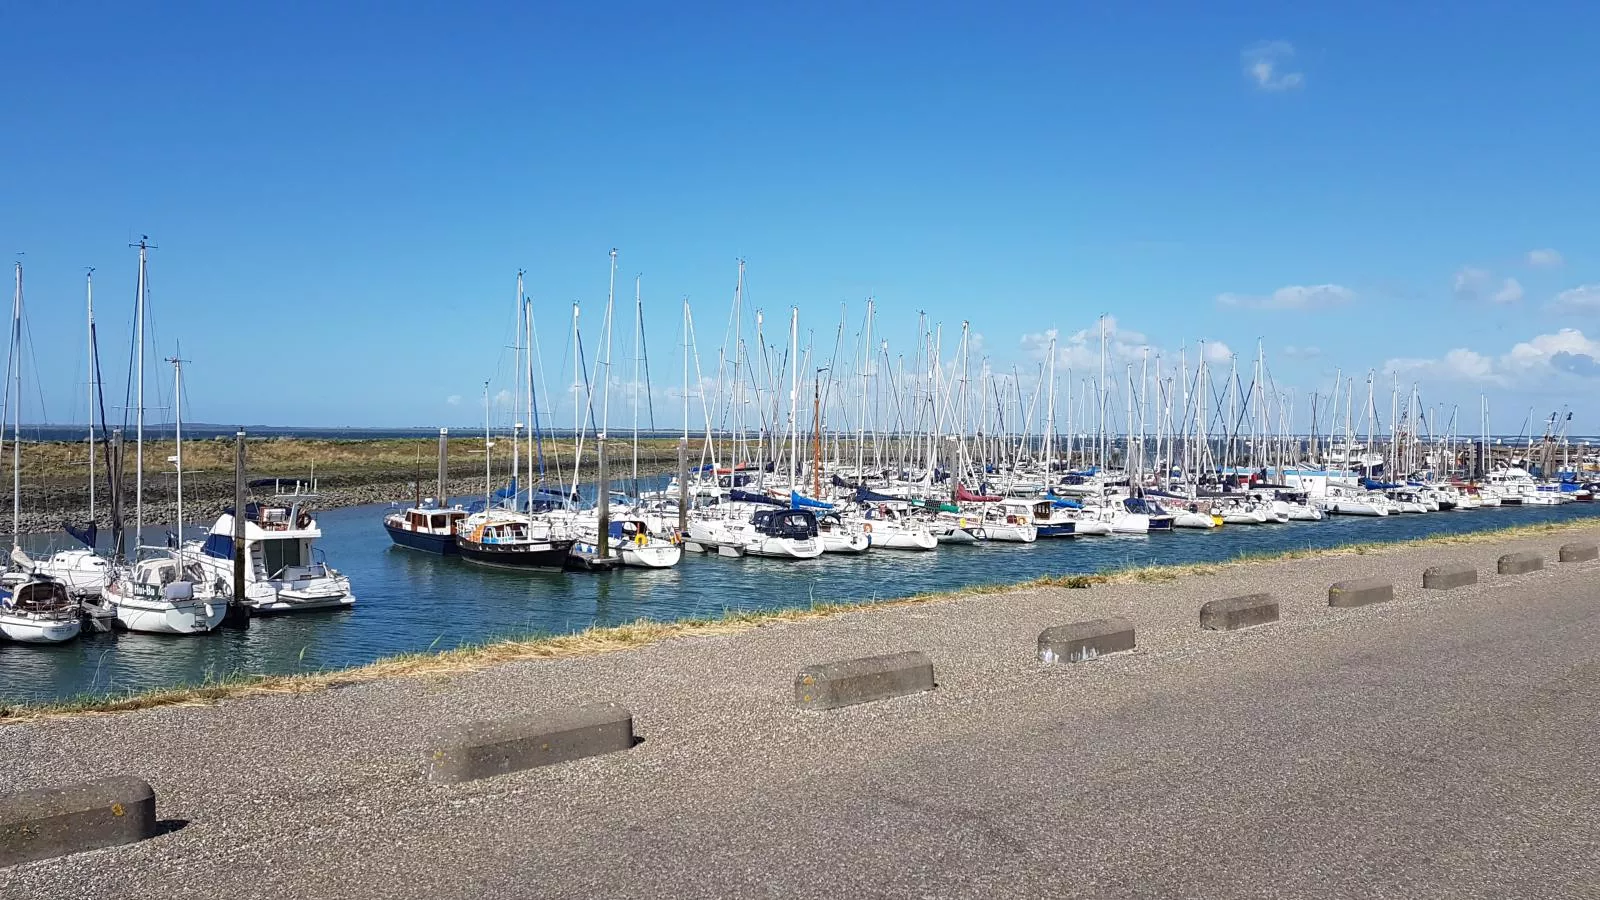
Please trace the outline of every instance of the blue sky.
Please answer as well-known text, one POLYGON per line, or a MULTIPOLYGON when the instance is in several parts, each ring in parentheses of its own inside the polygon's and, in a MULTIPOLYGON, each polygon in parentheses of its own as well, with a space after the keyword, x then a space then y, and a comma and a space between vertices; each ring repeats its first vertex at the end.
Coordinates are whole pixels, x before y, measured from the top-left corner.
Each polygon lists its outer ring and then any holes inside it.
MULTIPOLYGON (((1035 366, 1050 328, 1062 335, 1063 363, 1083 360, 1065 338, 1114 316, 1119 360, 1207 338, 1248 357, 1261 339, 1278 385, 1326 392, 1336 367, 1416 383, 1428 403, 1461 403, 1475 427, 1478 392, 1489 392, 1497 430, 1571 403, 1575 432, 1600 433, 1600 251, 1593 238, 1600 73, 1589 60, 1600 7, 1458 4, 1448 16, 1368 2, 1317 10, 1274 4, 811 5, 786 12, 753 4, 275 4, 268 7, 197 3, 31 4, 9 10, 0 37, 7 92, 0 169, 6 176, 0 240, 22 252, 43 411, 29 418, 83 419, 82 271, 94 265, 108 372, 124 371, 138 234, 150 234, 154 355, 190 358, 187 417, 200 421, 322 425, 472 424, 484 379, 506 379, 516 270, 536 300, 548 381, 562 385, 570 303, 581 300, 588 345, 597 341, 611 247, 620 249, 619 284, 642 272, 657 396, 676 389, 681 298, 690 297, 707 366, 726 324, 738 257, 748 260, 748 302, 781 324, 798 304, 803 328, 829 341, 844 301, 854 328, 869 293, 894 352, 911 353, 918 310, 952 330, 968 319, 995 367, 1035 366)), ((629 315, 618 313, 619 357, 631 351, 629 315)))

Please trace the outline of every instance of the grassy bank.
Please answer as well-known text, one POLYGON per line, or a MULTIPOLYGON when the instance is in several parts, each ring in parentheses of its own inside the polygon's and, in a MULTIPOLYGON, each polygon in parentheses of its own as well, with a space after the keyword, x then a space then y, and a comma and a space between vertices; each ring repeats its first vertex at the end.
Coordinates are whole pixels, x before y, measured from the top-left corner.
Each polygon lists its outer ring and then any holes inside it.
POLYGON ((247 697, 311 692, 393 678, 443 678, 467 674, 505 663, 562 659, 622 651, 671 639, 736 634, 774 623, 818 621, 845 614, 909 606, 1037 587, 1089 588, 1095 585, 1173 582, 1182 578, 1224 574, 1247 567, 1291 560, 1389 554, 1429 546, 1478 544, 1594 529, 1594 521, 1532 524, 1393 542, 1359 543, 1324 549, 1303 549, 1239 556, 1223 562, 1134 567, 1092 574, 1049 575, 1017 583, 982 585, 956 590, 875 601, 847 602, 816 602, 805 608, 729 612, 721 617, 660 622, 642 620, 619 626, 589 628, 579 633, 504 639, 442 651, 405 654, 346 669, 291 675, 235 675, 197 686, 175 687, 122 695, 90 695, 57 702, 0 706, 0 725, 69 716, 100 715, 169 706, 194 706, 247 697))

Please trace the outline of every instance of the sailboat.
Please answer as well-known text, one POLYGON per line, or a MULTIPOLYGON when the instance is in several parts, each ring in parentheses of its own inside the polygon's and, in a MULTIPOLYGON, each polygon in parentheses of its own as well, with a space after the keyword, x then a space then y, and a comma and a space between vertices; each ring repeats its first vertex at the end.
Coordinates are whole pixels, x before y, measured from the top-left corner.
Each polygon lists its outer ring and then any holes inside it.
POLYGON ((175 375, 174 409, 176 455, 171 460, 177 465, 177 536, 172 547, 135 560, 130 570, 120 573, 105 587, 104 598, 114 606, 117 624, 129 631, 168 634, 197 634, 210 632, 220 625, 227 611, 230 592, 223 592, 219 581, 209 580, 194 554, 187 555, 182 538, 183 508, 182 423, 182 359, 171 358, 175 375))
POLYGON ((62 581, 69 594, 83 601, 86 611, 102 612, 94 601, 100 596, 112 572, 109 562, 95 551, 97 528, 95 523, 96 505, 96 484, 94 412, 99 399, 98 360, 96 343, 91 270, 86 277, 89 365, 89 422, 87 459, 88 465, 88 515, 86 524, 80 527, 65 522, 67 532, 86 546, 58 551, 43 559, 33 560, 18 554, 16 561, 20 569, 62 581))
MULTIPOLYGON (((59 580, 27 571, 25 566, 21 580, 0 590, 0 635, 12 641, 35 643, 60 643, 78 637, 82 626, 78 603, 70 597, 65 585, 59 580)), ((23 283, 22 263, 15 265, 15 286, 12 331, 10 346, 11 367, 8 402, 12 413, 13 526, 13 558, 19 565, 29 561, 20 548, 20 427, 23 283)))

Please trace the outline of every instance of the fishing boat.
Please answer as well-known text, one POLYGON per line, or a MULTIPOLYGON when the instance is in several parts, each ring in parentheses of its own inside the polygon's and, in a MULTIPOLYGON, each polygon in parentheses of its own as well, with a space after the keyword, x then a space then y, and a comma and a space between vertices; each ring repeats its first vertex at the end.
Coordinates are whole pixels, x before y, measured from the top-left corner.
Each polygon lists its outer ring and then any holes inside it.
MULTIPOLYGON (((245 570, 244 605, 257 614, 275 614, 351 607, 356 601, 348 578, 322 560, 322 551, 314 545, 323 536, 311 511, 316 498, 299 479, 262 478, 249 482, 250 488, 274 487, 274 493, 260 502, 248 502, 244 511, 245 570)), ((224 593, 233 592, 234 532, 236 524, 234 510, 230 507, 219 516, 202 542, 189 542, 184 550, 199 562, 207 580, 220 581, 224 593)))

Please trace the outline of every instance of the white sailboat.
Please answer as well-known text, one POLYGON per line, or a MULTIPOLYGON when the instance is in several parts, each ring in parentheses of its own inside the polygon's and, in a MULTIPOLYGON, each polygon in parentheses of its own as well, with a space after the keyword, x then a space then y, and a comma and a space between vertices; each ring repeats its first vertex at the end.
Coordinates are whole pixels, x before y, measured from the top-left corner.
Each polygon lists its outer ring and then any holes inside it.
MULTIPOLYGON (((183 507, 182 420, 182 360, 175 357, 169 360, 174 366, 175 389, 174 398, 176 455, 170 460, 176 464, 177 500, 176 512, 178 535, 173 548, 156 551, 147 557, 137 559, 128 571, 119 573, 105 588, 104 597, 114 606, 117 623, 127 631, 168 634, 200 634, 209 632, 220 626, 227 611, 230 594, 220 590, 220 580, 208 579, 199 562, 191 555, 187 556, 182 537, 183 507)), ((142 496, 135 501, 142 505, 142 496)))
MULTIPOLYGON (((13 641, 32 643, 60 643, 78 637, 82 626, 78 602, 70 596, 64 584, 54 579, 25 571, 20 581, 0 590, 0 636, 13 641)), ((23 284, 22 263, 15 265, 15 286, 10 354, 11 368, 7 401, 12 413, 13 524, 13 559, 20 564, 31 563, 20 549, 20 426, 23 284)))

